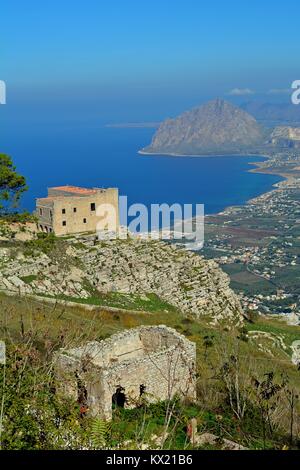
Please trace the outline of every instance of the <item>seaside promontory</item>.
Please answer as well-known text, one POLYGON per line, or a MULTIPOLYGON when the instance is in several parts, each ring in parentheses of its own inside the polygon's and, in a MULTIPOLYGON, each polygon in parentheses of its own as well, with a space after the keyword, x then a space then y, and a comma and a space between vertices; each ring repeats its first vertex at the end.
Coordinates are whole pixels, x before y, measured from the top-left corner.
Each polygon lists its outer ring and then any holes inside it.
POLYGON ((264 146, 268 140, 268 132, 249 114, 240 108, 230 103, 220 99, 216 99, 205 104, 188 111, 173 119, 167 119, 161 124, 154 136, 150 145, 142 149, 139 153, 180 155, 235 154, 241 154, 250 152, 257 148, 264 146))

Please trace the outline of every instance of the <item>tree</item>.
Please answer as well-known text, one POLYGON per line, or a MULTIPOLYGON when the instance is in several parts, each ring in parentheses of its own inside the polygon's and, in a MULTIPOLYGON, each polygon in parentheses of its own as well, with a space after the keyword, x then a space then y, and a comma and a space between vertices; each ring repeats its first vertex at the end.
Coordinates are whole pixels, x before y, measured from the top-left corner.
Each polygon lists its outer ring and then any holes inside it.
POLYGON ((5 154, 0 154, 0 212, 3 211, 7 212, 11 208, 16 208, 23 192, 27 190, 26 182, 25 178, 21 175, 17 173, 16 168, 13 163, 11 158, 5 154))
POLYGON ((283 377, 283 387, 286 398, 288 403, 290 418, 290 445, 292 446, 294 442, 294 429, 295 413, 297 409, 297 404, 299 400, 299 395, 295 389, 288 386, 290 381, 288 375, 285 374, 281 377, 283 377))
MULTIPOLYGON (((274 380, 274 372, 264 373, 264 379, 261 381, 255 378, 252 379, 253 385, 254 393, 256 397, 256 401, 260 412, 262 424, 263 438, 263 442, 264 450, 266 447, 266 436, 267 426, 268 424, 270 436, 273 437, 273 427, 271 417, 271 412, 275 410, 277 406, 279 398, 279 392, 283 389, 285 385, 284 379, 281 384, 275 383, 274 380)), ((294 407, 294 401, 293 404, 294 407)))
POLYGON ((228 400, 230 404, 231 409, 240 422, 244 417, 246 410, 248 402, 248 396, 246 383, 242 373, 240 361, 238 355, 231 355, 228 359, 222 366, 219 373, 219 379, 224 383, 227 394, 228 400))

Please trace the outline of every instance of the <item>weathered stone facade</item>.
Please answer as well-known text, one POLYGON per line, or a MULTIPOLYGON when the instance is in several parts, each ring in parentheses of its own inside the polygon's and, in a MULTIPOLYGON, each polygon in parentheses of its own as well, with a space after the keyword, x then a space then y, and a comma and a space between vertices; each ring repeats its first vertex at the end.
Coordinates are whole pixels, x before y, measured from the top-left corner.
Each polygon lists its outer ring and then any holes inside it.
POLYGON ((175 395, 187 400, 194 401, 196 397, 195 378, 196 356, 196 345, 173 329, 161 325, 159 326, 144 326, 124 331, 100 342, 90 342, 80 348, 58 351, 55 360, 55 369, 61 392, 85 405, 93 416, 98 416, 104 419, 111 419, 113 405, 132 408, 138 405, 143 397, 149 403, 171 399, 175 395))
POLYGON ((114 216, 115 229, 117 229, 119 224, 118 195, 118 189, 114 188, 109 188, 105 189, 97 188, 90 189, 71 186, 64 186, 60 187, 48 188, 48 196, 45 198, 38 198, 36 202, 36 215, 38 218, 38 226, 40 230, 48 233, 53 231, 57 236, 87 232, 96 232, 98 223, 104 218, 99 211, 99 206, 110 205, 114 211, 113 218, 114 216))

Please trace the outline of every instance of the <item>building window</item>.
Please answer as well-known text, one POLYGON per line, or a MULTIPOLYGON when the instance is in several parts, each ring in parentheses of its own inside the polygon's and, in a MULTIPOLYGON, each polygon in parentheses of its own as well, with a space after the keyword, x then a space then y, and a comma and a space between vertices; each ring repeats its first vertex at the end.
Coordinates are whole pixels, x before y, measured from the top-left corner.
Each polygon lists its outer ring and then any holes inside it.
POLYGON ((40 207, 39 212, 41 216, 43 215, 43 211, 40 207))
POLYGON ((83 220, 83 223, 86 223, 87 221, 87 219, 85 217, 83 220))
POLYGON ((62 221, 62 226, 66 226, 66 221, 62 221))
POLYGON ((77 208, 73 208, 73 212, 76 213, 77 212, 77 208))
POLYGON ((65 214, 66 212, 66 210, 64 209, 62 209, 62 214, 65 214))
POLYGON ((52 220, 53 215, 52 211, 50 209, 50 217, 52 220))
POLYGON ((95 211, 96 210, 96 206, 95 203, 91 203, 91 211, 95 211))

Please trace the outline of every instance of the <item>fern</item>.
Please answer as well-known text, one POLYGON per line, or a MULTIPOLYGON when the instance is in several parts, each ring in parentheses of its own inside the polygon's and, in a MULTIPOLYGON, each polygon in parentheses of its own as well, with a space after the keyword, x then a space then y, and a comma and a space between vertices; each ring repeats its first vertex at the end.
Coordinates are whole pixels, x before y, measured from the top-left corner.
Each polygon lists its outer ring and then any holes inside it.
POLYGON ((93 446, 97 449, 102 449, 106 445, 111 429, 111 424, 100 418, 95 418, 92 423, 91 426, 91 439, 93 446))

